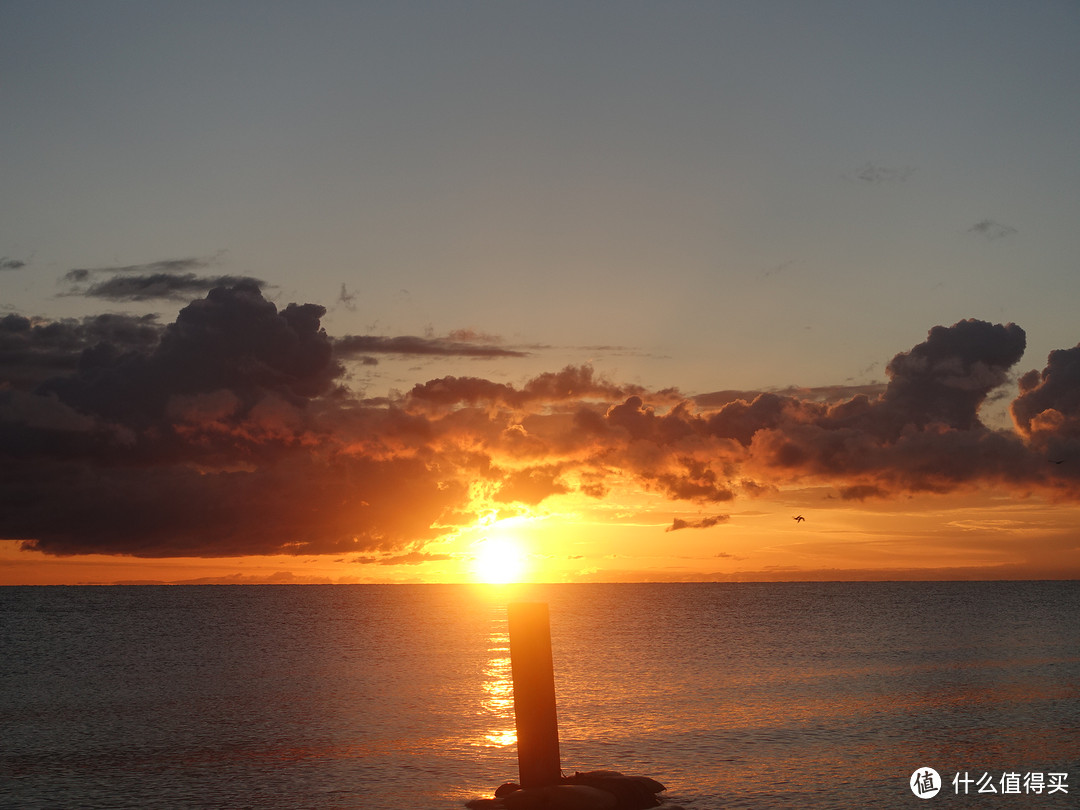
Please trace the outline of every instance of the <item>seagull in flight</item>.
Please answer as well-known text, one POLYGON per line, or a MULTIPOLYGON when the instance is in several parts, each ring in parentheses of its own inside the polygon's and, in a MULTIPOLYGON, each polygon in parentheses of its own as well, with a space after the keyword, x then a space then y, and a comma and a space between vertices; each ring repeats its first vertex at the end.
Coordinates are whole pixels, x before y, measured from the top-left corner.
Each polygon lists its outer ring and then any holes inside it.
POLYGON ((799 515, 795 516, 794 515, 793 520, 798 523, 804 521, 805 519, 801 514, 799 515))

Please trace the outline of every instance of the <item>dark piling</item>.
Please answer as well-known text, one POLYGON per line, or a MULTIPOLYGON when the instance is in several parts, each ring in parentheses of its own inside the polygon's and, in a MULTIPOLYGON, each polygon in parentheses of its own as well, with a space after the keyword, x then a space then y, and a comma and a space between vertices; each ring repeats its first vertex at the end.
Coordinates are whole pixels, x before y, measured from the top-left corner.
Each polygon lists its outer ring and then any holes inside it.
POLYGON ((548 605, 544 603, 522 603, 508 604, 508 616, 520 784, 524 788, 541 787, 558 783, 561 778, 561 768, 548 605))
POLYGON ((663 801, 656 795, 666 790, 662 784, 648 777, 624 775, 614 771, 575 772, 573 776, 563 777, 561 768, 548 605, 544 603, 510 603, 508 607, 508 617, 520 783, 506 783, 497 788, 493 798, 465 802, 469 810, 642 810, 659 806, 663 801))

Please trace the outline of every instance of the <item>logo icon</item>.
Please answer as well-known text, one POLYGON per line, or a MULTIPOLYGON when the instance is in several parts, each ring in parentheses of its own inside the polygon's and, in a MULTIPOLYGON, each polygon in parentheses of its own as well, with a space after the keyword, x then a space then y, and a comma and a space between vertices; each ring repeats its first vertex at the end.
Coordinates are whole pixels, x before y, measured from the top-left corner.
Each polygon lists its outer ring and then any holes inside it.
POLYGON ((937 795, 942 786, 942 781, 937 771, 928 767, 920 767, 913 773, 909 784, 914 795, 922 799, 928 799, 937 795))

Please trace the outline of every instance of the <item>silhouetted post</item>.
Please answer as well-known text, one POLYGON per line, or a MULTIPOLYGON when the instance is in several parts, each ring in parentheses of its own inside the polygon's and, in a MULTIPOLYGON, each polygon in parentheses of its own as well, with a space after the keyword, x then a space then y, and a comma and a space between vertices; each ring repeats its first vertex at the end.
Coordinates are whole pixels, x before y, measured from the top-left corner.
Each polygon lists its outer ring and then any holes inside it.
POLYGON ((561 777, 561 769, 548 606, 544 603, 510 603, 508 607, 508 617, 519 766, 519 780, 522 787, 538 787, 558 782, 561 777))

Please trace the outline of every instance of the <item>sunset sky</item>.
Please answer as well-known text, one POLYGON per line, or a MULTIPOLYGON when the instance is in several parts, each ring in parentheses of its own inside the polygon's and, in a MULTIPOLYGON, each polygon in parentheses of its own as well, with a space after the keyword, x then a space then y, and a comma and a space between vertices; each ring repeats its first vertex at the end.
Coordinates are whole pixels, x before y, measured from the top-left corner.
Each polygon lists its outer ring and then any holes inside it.
POLYGON ((1080 5, 1070 1, 609 3, 65 2, 17 0, 0 5, 0 99, 0 584, 151 582, 467 582, 515 569, 531 581, 1056 578, 1080 577, 1080 103, 1080 5))

